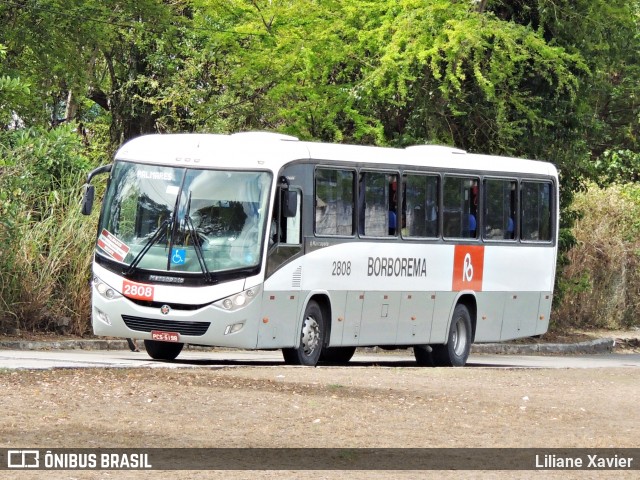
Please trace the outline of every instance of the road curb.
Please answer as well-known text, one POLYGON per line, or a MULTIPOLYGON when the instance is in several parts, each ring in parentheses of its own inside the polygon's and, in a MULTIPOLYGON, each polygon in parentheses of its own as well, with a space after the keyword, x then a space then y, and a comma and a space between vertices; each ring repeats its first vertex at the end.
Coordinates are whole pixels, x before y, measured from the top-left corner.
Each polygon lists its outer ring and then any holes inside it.
POLYGON ((23 350, 120 350, 129 349, 128 345, 126 340, 110 340, 94 339, 86 340, 81 339, 77 340, 43 341, 14 340, 6 341, 0 341, 0 349, 23 350))
MULTIPOLYGON (((547 343, 532 344, 512 343, 498 343, 474 344, 471 348, 471 353, 480 354, 502 354, 523 355, 546 354, 599 354, 612 352, 617 342, 612 338, 602 338, 589 341, 569 344, 547 343)), ((11 350, 129 350, 126 340, 89 339, 85 340, 80 339, 78 340, 43 341, 14 340, 0 341, 0 349, 11 350)))
POLYGON ((602 338, 589 341, 567 344, 550 343, 528 344, 498 343, 476 344, 472 345, 471 350, 472 353, 498 354, 515 354, 519 355, 540 354, 595 354, 608 353, 612 352, 615 346, 615 340, 611 338, 602 338))

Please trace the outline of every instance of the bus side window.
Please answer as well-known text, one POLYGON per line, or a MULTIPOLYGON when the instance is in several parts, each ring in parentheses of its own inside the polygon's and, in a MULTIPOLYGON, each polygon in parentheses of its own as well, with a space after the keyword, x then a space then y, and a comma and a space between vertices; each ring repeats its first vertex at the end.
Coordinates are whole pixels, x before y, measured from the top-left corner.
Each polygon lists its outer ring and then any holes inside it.
POLYGON ((297 245, 301 244, 301 203, 302 197, 300 191, 295 191, 296 197, 296 206, 295 215, 293 216, 283 218, 283 223, 284 229, 283 234, 281 237, 281 242, 290 245, 297 245))
POLYGON ((270 246, 277 244, 292 245, 297 245, 301 244, 301 195, 299 191, 294 190, 290 191, 284 190, 280 190, 276 198, 276 202, 274 206, 274 213, 270 224, 269 241, 270 246), (285 212, 285 204, 287 195, 295 192, 295 214, 291 216, 287 216, 285 212))
POLYGON ((443 205, 444 209, 443 216, 443 220, 444 236, 450 238, 477 238, 478 225, 479 221, 479 190, 478 192, 479 179, 464 177, 445 176, 443 187, 443 205))
POLYGON ((438 205, 439 191, 439 176, 434 175, 414 174, 405 174, 403 177, 404 190, 403 195, 404 199, 403 206, 403 227, 402 234, 406 237, 414 237, 433 238, 439 236, 439 209, 438 205))
POLYGON ((326 168, 317 168, 315 174, 315 234, 320 235, 332 235, 351 236, 354 232, 354 213, 355 171, 326 168))
POLYGON ((490 240, 511 240, 515 238, 515 225, 516 191, 517 182, 515 180, 503 179, 486 179, 484 182, 484 238, 490 240))
POLYGON ((397 193, 398 175, 382 172, 362 172, 360 176, 359 189, 359 233, 366 236, 384 237, 396 235, 398 222, 397 217, 397 193))
POLYGON ((267 260, 267 276, 271 275, 291 259, 302 252, 301 217, 302 207, 301 203, 302 197, 301 191, 294 188, 289 190, 283 189, 278 191, 271 221, 268 226, 269 229, 267 238, 269 246, 267 260), (291 207, 287 213, 286 204, 286 197, 295 192, 295 211, 291 207))
POLYGON ((551 205, 552 184, 547 182, 523 181, 521 184, 521 239, 527 241, 551 241, 552 237, 552 203, 551 205))

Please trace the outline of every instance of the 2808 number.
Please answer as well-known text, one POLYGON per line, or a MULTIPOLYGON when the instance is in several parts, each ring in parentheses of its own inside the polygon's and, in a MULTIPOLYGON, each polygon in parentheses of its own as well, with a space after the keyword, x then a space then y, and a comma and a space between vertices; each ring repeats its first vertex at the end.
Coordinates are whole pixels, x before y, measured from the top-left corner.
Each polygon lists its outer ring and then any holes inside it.
POLYGON ((335 261, 331 263, 333 268, 332 271, 332 276, 347 276, 351 274, 351 261, 335 261))
POLYGON ((125 288, 124 294, 128 296, 138 296, 147 298, 152 296, 153 288, 149 286, 126 285, 125 288))
POLYGON ((154 294, 154 286, 142 284, 137 284, 128 280, 124 280, 123 285, 123 293, 126 297, 143 300, 153 300, 154 294))

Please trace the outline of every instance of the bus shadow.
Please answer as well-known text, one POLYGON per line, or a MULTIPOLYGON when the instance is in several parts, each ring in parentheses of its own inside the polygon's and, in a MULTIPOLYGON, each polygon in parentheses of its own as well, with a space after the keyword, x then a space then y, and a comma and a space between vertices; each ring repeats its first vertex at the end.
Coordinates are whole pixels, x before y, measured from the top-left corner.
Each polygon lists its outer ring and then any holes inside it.
MULTIPOLYGON (((174 360, 162 360, 149 358, 142 350, 142 356, 135 355, 135 360, 148 364, 161 364, 178 367, 208 367, 212 368, 237 367, 263 367, 310 368, 302 366, 286 364, 282 358, 275 355, 260 356, 267 352, 260 353, 252 351, 239 354, 232 352, 228 352, 230 358, 221 358, 224 352, 215 352, 211 351, 201 352, 188 352, 188 356, 178 358, 174 360), (207 356, 213 354, 214 358, 207 356)), ((320 362, 316 368, 344 367, 359 368, 365 367, 370 368, 380 367, 385 368, 407 368, 428 369, 433 367, 418 365, 412 356, 404 355, 383 354, 378 357, 369 353, 352 358, 348 363, 340 363, 320 362)), ((501 369, 528 368, 520 362, 494 362, 481 360, 471 357, 463 368, 492 368, 501 369)), ((435 367, 439 368, 452 368, 450 367, 435 367)))
MULTIPOLYGON (((197 359, 156 360, 147 358, 144 362, 149 362, 184 367, 275 367, 298 368, 310 368, 303 366, 285 364, 283 360, 253 360, 243 359, 209 359, 205 358, 197 359)), ((383 368, 405 368, 428 369, 435 367, 419 366, 415 361, 407 360, 390 360, 353 360, 347 363, 320 363, 314 368, 374 368, 378 367, 383 368)), ((500 368, 504 369, 519 368, 523 368, 516 365, 478 363, 468 362, 464 368, 500 368)))

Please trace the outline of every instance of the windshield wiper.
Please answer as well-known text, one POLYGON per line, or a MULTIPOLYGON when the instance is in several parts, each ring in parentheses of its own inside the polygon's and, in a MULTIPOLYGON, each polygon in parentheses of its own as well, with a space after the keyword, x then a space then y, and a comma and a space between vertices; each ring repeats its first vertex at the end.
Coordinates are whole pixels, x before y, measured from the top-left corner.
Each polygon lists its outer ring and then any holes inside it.
POLYGON ((195 252, 203 274, 206 282, 212 283, 212 277, 210 271, 209 271, 205 261, 203 251, 200 242, 200 238, 194 226, 190 216, 191 198, 191 192, 189 192, 187 206, 184 219, 189 232, 193 239, 193 243, 195 252))
POLYGON ((136 270, 137 266, 149 250, 156 242, 160 241, 163 236, 166 237, 166 228, 171 224, 173 220, 171 215, 161 223, 161 225, 157 228, 153 234, 147 241, 144 245, 142 249, 136 256, 127 269, 124 273, 126 275, 131 275, 136 270))

